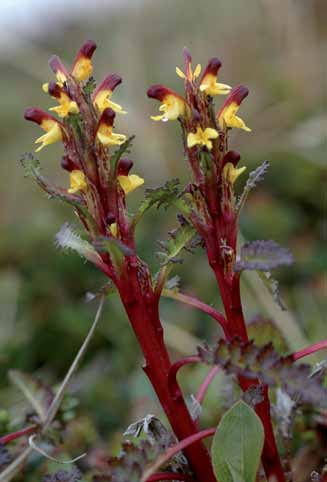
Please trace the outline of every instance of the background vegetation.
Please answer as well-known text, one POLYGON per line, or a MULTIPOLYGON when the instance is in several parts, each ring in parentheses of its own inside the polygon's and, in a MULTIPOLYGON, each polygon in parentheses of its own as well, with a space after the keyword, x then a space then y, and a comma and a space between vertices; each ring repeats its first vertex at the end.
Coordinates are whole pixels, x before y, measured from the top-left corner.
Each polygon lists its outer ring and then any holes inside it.
MULTIPOLYGON (((22 152, 32 150, 36 129, 24 122, 22 113, 25 106, 49 107, 49 100, 41 90, 41 83, 51 78, 46 59, 55 52, 69 64, 80 45, 88 37, 99 43, 94 62, 97 80, 108 72, 120 73, 125 81, 114 97, 130 114, 118 119, 119 132, 136 134, 133 151, 134 169, 145 178, 148 187, 160 184, 170 177, 179 177, 185 182, 188 178, 176 122, 160 126, 148 119, 157 106, 146 98, 146 87, 158 81, 179 91, 181 86, 174 67, 182 63, 181 51, 185 45, 190 48, 195 62, 205 63, 210 56, 218 55, 223 62, 220 81, 230 84, 244 83, 250 88, 250 96, 242 106, 242 116, 253 130, 253 134, 233 133, 233 147, 242 153, 242 160, 249 170, 266 158, 272 163, 264 183, 250 198, 242 219, 243 236, 248 239, 272 239, 291 248, 296 258, 295 266, 278 274, 289 311, 285 314, 264 295, 256 278, 247 279, 243 287, 247 319, 252 320, 260 313, 280 325, 291 349, 326 336, 323 314, 326 291, 326 251, 323 245, 326 228, 324 191, 326 187, 326 100, 324 63, 327 40, 327 10, 324 0, 230 0, 166 0, 113 3, 108 1, 98 2, 94 11, 81 0, 62 14, 54 11, 56 2, 48 2, 47 14, 35 11, 29 31, 15 30, 15 45, 10 41, 14 32, 2 36, 0 91, 1 104, 0 119, 1 158, 0 199, 1 232, 0 241, 0 412, 6 420, 3 410, 17 416, 25 409, 21 394, 9 384, 7 373, 11 367, 35 374, 46 383, 55 384, 61 380, 88 329, 95 306, 85 303, 85 292, 99 289, 105 281, 100 274, 76 256, 61 253, 54 246, 54 235, 65 220, 75 221, 67 208, 50 201, 29 180, 25 180, 18 160, 22 152)), ((118 299, 111 297, 107 302, 101 324, 72 388, 79 401, 77 415, 65 439, 64 449, 73 456, 92 446, 101 447, 89 452, 89 460, 117 447, 122 429, 148 412, 160 414, 150 387, 140 368, 140 354, 118 299)), ((217 329, 210 320, 171 301, 162 304, 172 355, 193 353, 198 341, 218 335, 217 329)), ((203 253, 199 251, 175 271, 183 278, 183 289, 219 307, 220 301, 203 253)), ((158 263, 154 255, 156 240, 164 238, 174 224, 174 211, 152 213, 144 221, 138 234, 140 252, 155 268, 158 263)), ((40 157, 45 173, 65 185, 69 182, 59 165, 60 147, 50 146, 40 157)), ((193 393, 204 372, 194 367, 184 371, 183 384, 193 393)), ((218 388, 214 387, 205 417, 207 422, 217 422, 215 399, 218 388)), ((142 196, 137 193, 130 197, 131 208, 142 196)), ((4 420, 0 433, 8 430, 4 420)))

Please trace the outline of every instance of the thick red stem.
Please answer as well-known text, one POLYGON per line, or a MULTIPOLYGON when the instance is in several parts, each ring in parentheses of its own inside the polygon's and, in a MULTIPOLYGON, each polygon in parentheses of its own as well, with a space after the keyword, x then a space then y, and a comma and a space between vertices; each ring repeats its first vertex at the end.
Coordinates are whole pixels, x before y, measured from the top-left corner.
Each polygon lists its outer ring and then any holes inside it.
MULTIPOLYGON (((129 274, 129 281, 125 280, 121 288, 121 298, 145 358, 144 370, 151 383, 165 412, 175 434, 180 441, 197 433, 196 423, 192 419, 179 386, 176 382, 173 392, 169 391, 168 376, 172 365, 165 345, 162 326, 159 318, 158 305, 151 298, 148 303, 145 301, 141 291, 138 287, 138 279, 131 270, 129 274)), ((210 456, 204 444, 200 440, 185 449, 185 454, 196 477, 199 482, 216 482, 211 463, 210 456)))
MULTIPOLYGON (((225 310, 229 328, 226 337, 228 338, 237 336, 243 341, 248 341, 247 331, 244 319, 240 294, 240 283, 239 276, 233 276, 233 281, 231 285, 227 284, 223 273, 219 266, 215 266, 214 270, 220 291, 225 310)), ((271 419, 270 408, 270 403, 268 393, 268 387, 264 386, 264 400, 260 403, 256 405, 256 412, 262 422, 265 433, 265 441, 262 456, 262 462, 265 470, 266 476, 268 480, 273 479, 279 482, 285 482, 285 477, 277 447, 271 419)), ((250 380, 240 377, 239 382, 243 391, 245 391, 252 385, 258 384, 258 380, 250 380)))

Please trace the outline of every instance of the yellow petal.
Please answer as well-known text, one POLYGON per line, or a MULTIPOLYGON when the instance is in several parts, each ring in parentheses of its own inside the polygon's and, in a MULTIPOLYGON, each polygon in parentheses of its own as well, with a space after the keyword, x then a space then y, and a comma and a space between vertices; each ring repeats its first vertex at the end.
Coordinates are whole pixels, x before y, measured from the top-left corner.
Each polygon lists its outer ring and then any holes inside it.
POLYGON ((193 76, 195 80, 200 74, 201 72, 201 65, 199 64, 198 63, 194 71, 193 76))
POLYGON ((244 166, 240 168, 235 168, 233 164, 229 162, 224 166, 223 171, 223 177, 233 185, 239 176, 246 170, 246 166, 244 166))
POLYGON ((160 121, 165 117, 164 113, 163 115, 151 116, 150 117, 152 120, 156 121, 160 121))
POLYGON ((73 170, 70 174, 70 187, 67 191, 72 194, 77 192, 80 191, 86 191, 87 187, 86 179, 84 173, 80 170, 73 170))
POLYGON ((112 223, 109 228, 112 236, 115 237, 117 237, 118 231, 117 223, 112 223))
POLYGON ((118 180, 125 194, 127 194, 133 191, 139 187, 144 183, 144 179, 138 176, 139 175, 131 174, 133 175, 123 176, 118 176, 118 180))
POLYGON ((204 134, 207 138, 214 139, 218 138, 219 134, 216 129, 210 128, 206 128, 204 132, 204 134))
POLYGON ((198 137, 197 135, 193 133, 189 133, 187 137, 187 147, 190 148, 194 147, 198 142, 198 137))
POLYGON ((43 135, 37 139, 36 139, 35 143, 39 143, 41 144, 36 150, 36 152, 38 152, 46 146, 56 142, 62 139, 62 132, 60 127, 58 123, 57 122, 53 122, 53 124, 51 128, 43 135))
POLYGON ((178 67, 176 67, 176 73, 180 78, 185 79, 186 77, 183 71, 178 67))
POLYGON ((81 57, 76 63, 73 69, 72 74, 78 81, 83 81, 90 77, 93 71, 93 66, 90 59, 89 58, 81 57))

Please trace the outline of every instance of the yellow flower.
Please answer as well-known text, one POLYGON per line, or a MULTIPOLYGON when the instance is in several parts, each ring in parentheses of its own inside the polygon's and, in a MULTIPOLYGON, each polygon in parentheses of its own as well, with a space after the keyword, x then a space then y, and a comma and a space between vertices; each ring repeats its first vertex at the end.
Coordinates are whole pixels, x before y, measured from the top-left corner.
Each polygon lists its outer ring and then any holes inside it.
POLYGON ((63 118, 67 116, 70 112, 71 113, 75 114, 79 112, 79 109, 76 102, 71 100, 67 95, 63 93, 58 100, 60 105, 50 108, 49 110, 57 113, 59 117, 63 118))
POLYGON ((94 101, 94 105, 102 112, 104 109, 109 108, 113 109, 116 113, 124 114, 128 113, 118 104, 113 102, 111 99, 113 92, 109 90, 101 90, 95 97, 94 101))
POLYGON ((70 174, 70 187, 68 190, 69 193, 73 194, 79 191, 86 191, 87 189, 87 184, 86 179, 84 173, 80 170, 73 170, 70 174))
POLYGON ((217 81, 218 72, 221 66, 221 61, 215 57, 210 59, 206 68, 202 76, 199 87, 200 91, 205 92, 206 94, 211 96, 228 94, 232 89, 229 85, 225 84, 219 83, 217 81))
POLYGON ((246 166, 239 168, 235 168, 233 164, 229 162, 224 166, 223 171, 223 175, 224 179, 233 185, 239 176, 246 170, 246 166))
POLYGON ((35 141, 36 144, 41 144, 36 150, 36 152, 38 152, 44 148, 46 146, 62 140, 62 132, 60 127, 58 123, 53 121, 45 120, 40 125, 42 129, 46 131, 46 134, 45 134, 41 136, 37 139, 35 141))
POLYGON ((207 74, 204 79, 200 85, 200 91, 202 91, 211 96, 221 95, 225 95, 229 93, 231 91, 232 87, 226 84, 220 83, 217 82, 217 77, 211 74, 207 74))
POLYGON ((215 129, 211 128, 206 128, 204 131, 199 125, 196 129, 196 133, 189 133, 187 137, 187 145, 190 149, 196 145, 205 146, 209 150, 213 149, 212 148, 212 143, 211 139, 215 139, 217 138, 219 134, 218 133, 215 129))
POLYGON ((119 145, 123 144, 126 140, 128 136, 121 134, 117 134, 112 132, 113 128, 112 126, 108 126, 104 124, 101 124, 97 132, 97 137, 100 142, 105 146, 115 145, 119 145))
POLYGON ((37 139, 34 143, 39 143, 41 144, 36 150, 37 153, 47 145, 54 143, 62 139, 62 131, 61 124, 53 117, 41 109, 35 108, 26 108, 24 115, 25 119, 34 122, 40 126, 46 133, 37 139))
POLYGON ((238 86, 233 89, 224 103, 221 108, 217 115, 219 124, 222 129, 236 127, 244 130, 250 133, 251 129, 245 125, 245 122, 241 118, 236 115, 240 107, 242 101, 248 94, 248 89, 243 86, 238 86))
POLYGON ((72 70, 71 74, 79 81, 84 81, 92 75, 93 70, 93 66, 91 60, 93 54, 96 48, 96 44, 90 40, 83 44, 78 53, 75 59, 72 70))
POLYGON ((116 145, 120 145, 124 143, 127 139, 126 135, 113 133, 113 125, 116 113, 110 108, 106 108, 103 112, 99 121, 96 135, 98 140, 105 146, 116 145))
POLYGON ((236 114, 238 111, 240 106, 233 102, 228 106, 226 107, 219 117, 219 124, 221 128, 230 127, 230 128, 234 127, 242 129, 248 132, 251 132, 251 130, 240 117, 239 118, 236 114))
POLYGON ((133 191, 139 187, 144 184, 144 179, 137 175, 133 174, 126 176, 118 176, 117 178, 123 190, 126 195, 133 191))
POLYGON ((148 89, 147 94, 149 97, 154 98, 158 100, 162 103, 159 109, 163 114, 156 116, 151 116, 151 120, 159 121, 161 120, 165 122, 169 120, 175 120, 184 114, 185 110, 185 102, 183 98, 176 93, 170 89, 163 86, 157 83, 148 89))

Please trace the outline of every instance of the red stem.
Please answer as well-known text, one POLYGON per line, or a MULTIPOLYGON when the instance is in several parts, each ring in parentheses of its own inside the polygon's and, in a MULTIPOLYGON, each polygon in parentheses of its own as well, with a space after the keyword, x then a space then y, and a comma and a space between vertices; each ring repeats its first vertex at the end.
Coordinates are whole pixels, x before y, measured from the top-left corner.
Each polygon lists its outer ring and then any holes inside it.
POLYGON ((178 473, 166 472, 160 472, 152 475, 145 481, 148 482, 155 482, 165 480, 179 480, 189 482, 195 482, 193 478, 187 474, 178 473))
MULTIPOLYGON (((167 416, 173 430, 179 440, 183 440, 197 433, 197 425, 192 419, 177 381, 171 392, 168 383, 169 373, 172 366, 164 341, 163 330, 159 317, 158 304, 153 302, 153 298, 144 299, 144 287, 140 289, 138 267, 130 264, 128 268, 128 274, 119 287, 122 300, 131 323, 145 358, 144 370, 150 381, 167 416)), ((211 463, 209 452, 199 438, 192 446, 186 448, 185 453, 196 478, 200 482, 216 482, 211 463)), ((184 359, 175 365, 174 370, 186 363, 184 359)))
POLYGON ((290 355, 292 357, 293 361, 296 361, 304 357, 308 356, 317 352, 323 349, 327 349, 327 340, 323 340, 323 341, 318 342, 309 346, 290 355))
POLYGON ((23 436, 29 435, 35 432, 37 428, 37 425, 33 425, 17 431, 6 435, 0 438, 0 445, 5 445, 23 436))
MULTIPOLYGON (((228 322, 229 329, 226 333, 227 339, 237 336, 243 341, 248 341, 247 331, 244 319, 240 294, 240 282, 239 275, 234 275, 233 280, 231 285, 227 283, 224 274, 219 265, 210 263, 214 270, 220 291, 228 322)), ((272 424, 270 409, 270 403, 268 393, 268 387, 264 386, 264 400, 260 403, 256 405, 255 409, 262 422, 265 433, 265 440, 262 455, 262 461, 267 479, 271 480, 275 479, 278 482, 285 482, 285 476, 278 451, 272 424)), ((242 390, 245 391, 252 385, 258 384, 259 380, 249 380, 240 376, 239 380, 242 390)))
POLYGON ((169 298, 175 299, 190 306, 194 307, 209 315, 219 323, 225 332, 227 326, 227 322, 224 316, 214 308, 199 300, 191 296, 180 293, 175 293, 172 291, 166 290, 169 294, 169 298))

